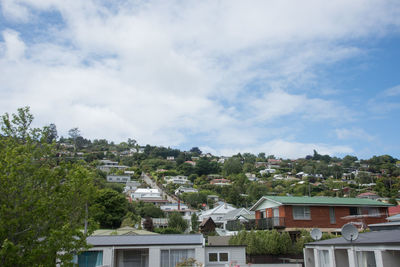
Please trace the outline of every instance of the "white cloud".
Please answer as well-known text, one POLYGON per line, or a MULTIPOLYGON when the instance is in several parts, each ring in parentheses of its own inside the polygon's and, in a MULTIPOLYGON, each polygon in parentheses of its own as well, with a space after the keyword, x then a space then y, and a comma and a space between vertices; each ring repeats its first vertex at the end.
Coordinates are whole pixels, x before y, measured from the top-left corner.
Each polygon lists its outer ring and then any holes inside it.
POLYGON ((395 96, 400 95, 400 85, 396 85, 398 86, 395 86, 385 90, 382 95, 386 97, 391 97, 395 96))
POLYGON ((12 61, 18 61, 22 58, 23 58, 26 47, 24 43, 20 38, 18 32, 16 32, 12 30, 7 30, 2 33, 4 41, 4 56, 7 60, 12 61))
POLYGON ((26 22, 29 20, 30 14, 29 8, 23 4, 23 1, 15 0, 1 0, 1 7, 3 15, 7 18, 14 21, 26 22))
MULTIPOLYGON (((329 145, 325 144, 311 143, 306 143, 296 142, 280 139, 274 139, 268 142, 263 143, 256 147, 235 148, 229 149, 224 149, 217 151, 213 151, 218 155, 231 155, 239 153, 244 151, 252 153, 256 155, 261 152, 264 152, 268 155, 274 155, 278 157, 289 158, 294 159, 304 157, 312 154, 315 149, 318 153, 323 155, 328 154, 328 155, 347 154, 354 152, 352 148, 348 146, 329 145)), ((204 148, 207 152, 206 148, 204 148)))
POLYGON ((352 127, 353 128, 348 128, 336 129, 335 132, 337 136, 338 139, 343 140, 352 139, 363 140, 372 141, 376 138, 372 135, 367 133, 367 132, 360 128, 352 127))
POLYGON ((60 12, 64 23, 41 31, 48 38, 25 40, 26 46, 16 31, 8 30, 4 32, 3 55, 0 59, 0 84, 0 112, 12 111, 21 106, 30 105, 40 123, 55 122, 61 132, 65 134, 69 128, 78 126, 87 138, 105 138, 119 141, 134 137, 141 143, 176 145, 191 141, 189 136, 200 136, 199 142, 207 142, 218 151, 227 147, 256 150, 270 147, 284 151, 291 155, 307 153, 317 146, 319 152, 341 153, 351 148, 285 141, 292 130, 283 124, 275 128, 267 124, 260 125, 259 121, 274 122, 285 116, 295 116, 300 120, 330 120, 339 122, 344 118, 351 118, 354 112, 338 101, 327 98, 310 96, 307 86, 312 83, 318 85, 318 69, 322 66, 360 55, 365 52, 349 41, 385 33, 400 24, 399 5, 389 1, 335 1, 331 3, 316 1, 255 1, 251 3, 236 1, 142 1, 124 2, 108 7, 97 1, 18 0, 17 2, 2 0, 2 9, 7 18, 27 23, 34 17, 45 25, 45 19, 37 15, 42 11, 60 12), (252 82, 258 85, 254 91, 248 90, 252 82))

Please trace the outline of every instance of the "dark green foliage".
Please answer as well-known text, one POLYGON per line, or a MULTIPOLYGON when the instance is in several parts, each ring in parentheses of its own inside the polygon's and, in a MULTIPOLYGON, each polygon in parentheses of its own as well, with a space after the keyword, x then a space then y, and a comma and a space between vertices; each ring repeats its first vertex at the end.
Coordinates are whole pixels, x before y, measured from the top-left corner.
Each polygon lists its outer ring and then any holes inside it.
POLYGON ((246 253, 251 255, 270 254, 274 255, 291 253, 293 250, 292 246, 292 242, 288 233, 286 232, 280 233, 275 230, 269 231, 253 231, 249 232, 245 231, 241 231, 236 235, 231 238, 229 242, 230 245, 246 245, 246 253))
POLYGON ((198 221, 199 219, 196 213, 193 213, 191 217, 191 224, 192 230, 193 232, 197 232, 199 227, 199 221, 198 221))
POLYGON ((242 166, 241 159, 236 157, 232 157, 225 161, 224 165, 223 166, 223 173, 226 175, 237 174, 241 172, 242 170, 242 166))
POLYGON ((177 229, 180 233, 182 233, 188 228, 188 224, 187 223, 183 218, 181 214, 177 212, 174 212, 170 214, 168 218, 168 227, 171 228, 177 229))
POLYGON ((110 228, 114 229, 120 227, 123 218, 126 214, 128 210, 128 203, 124 195, 114 190, 107 188, 98 191, 98 195, 95 201, 95 205, 96 211, 94 215, 94 219, 100 223, 100 228, 110 228))
POLYGON ((182 233, 179 229, 175 228, 168 227, 166 228, 155 228, 153 231, 160 234, 180 234, 182 233))
POLYGON ((141 201, 137 202, 133 202, 132 204, 132 208, 135 212, 135 213, 140 215, 142 218, 146 217, 157 218, 161 218, 165 217, 164 212, 158 207, 152 203, 145 203, 141 201))
POLYGON ((215 174, 220 172, 220 167, 218 163, 217 162, 213 162, 208 159, 204 158, 201 158, 196 162, 195 171, 200 177, 202 175, 215 174))

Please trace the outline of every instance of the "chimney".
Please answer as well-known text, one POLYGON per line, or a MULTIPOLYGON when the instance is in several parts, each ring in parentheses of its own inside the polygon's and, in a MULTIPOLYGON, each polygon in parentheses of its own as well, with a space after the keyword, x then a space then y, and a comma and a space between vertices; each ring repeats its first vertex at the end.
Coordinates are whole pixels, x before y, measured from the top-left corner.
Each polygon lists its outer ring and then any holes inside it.
POLYGON ((180 199, 178 199, 178 211, 180 211, 180 199))
POLYGON ((225 200, 224 205, 224 209, 227 209, 227 204, 225 200))

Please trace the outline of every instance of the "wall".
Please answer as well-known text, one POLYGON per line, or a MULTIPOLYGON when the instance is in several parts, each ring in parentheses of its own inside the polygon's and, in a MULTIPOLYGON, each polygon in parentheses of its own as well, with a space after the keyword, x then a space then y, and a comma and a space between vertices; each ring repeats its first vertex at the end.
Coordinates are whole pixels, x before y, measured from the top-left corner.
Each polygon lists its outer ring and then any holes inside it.
MULTIPOLYGON (((322 228, 341 228, 345 224, 351 221, 362 221, 366 224, 369 224, 386 222, 385 215, 378 217, 372 217, 356 219, 344 219, 343 217, 350 215, 349 207, 342 207, 338 206, 334 207, 335 211, 336 223, 332 224, 330 223, 329 206, 310 206, 311 220, 294 220, 293 215, 292 206, 284 206, 285 220, 285 226, 288 228, 313 228, 317 227, 322 228)), ((380 208, 380 214, 386 214, 387 208, 380 208)), ((282 213, 280 210, 280 214, 282 213)))
POLYGON ((218 253, 219 252, 227 252, 229 256, 229 259, 228 266, 230 262, 234 264, 232 266, 238 265, 242 266, 246 266, 246 260, 245 247, 222 246, 218 246, 212 247, 209 246, 205 248, 205 266, 208 267, 223 267, 228 263, 224 262, 211 262, 211 264, 208 260, 208 254, 214 252, 218 253))
MULTIPOLYGON (((276 267, 274 266, 279 267, 302 267, 302 264, 296 263, 287 263, 279 264, 273 263, 275 264, 251 264, 251 267, 276 267)), ((246 266, 248 265, 244 265, 242 266, 246 266)))

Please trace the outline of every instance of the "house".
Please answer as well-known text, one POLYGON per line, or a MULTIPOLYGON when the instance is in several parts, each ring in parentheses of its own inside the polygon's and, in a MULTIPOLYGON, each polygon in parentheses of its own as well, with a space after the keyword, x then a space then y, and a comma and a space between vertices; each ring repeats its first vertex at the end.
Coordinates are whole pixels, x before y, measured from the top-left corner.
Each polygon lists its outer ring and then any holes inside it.
POLYGON ((214 179, 210 181, 210 184, 220 186, 232 185, 231 184, 230 180, 222 178, 220 179, 214 179))
MULTIPOLYGON (((244 222, 248 220, 248 218, 250 218, 255 219, 254 212, 252 212, 248 210, 245 208, 237 208, 239 209, 232 210, 224 215, 222 219, 223 223, 223 229, 225 229, 232 230, 228 228, 227 229, 227 224, 230 224, 238 222, 244 222)), ((238 230, 240 229, 235 229, 238 230)))
POLYGON ((202 234, 208 234, 215 231, 216 227, 216 225, 214 221, 213 221, 211 217, 201 220, 203 221, 199 224, 199 229, 202 234))
POLYGON ((255 174, 247 173, 245 174, 249 181, 254 181, 254 182, 258 180, 258 179, 255 174))
POLYGON ((267 174, 271 174, 276 172, 276 169, 268 168, 267 169, 261 170, 258 172, 262 175, 267 174))
POLYGON ((131 180, 129 175, 107 175, 107 181, 109 182, 126 183, 131 180))
POLYGON ((92 236, 88 237, 87 241, 91 248, 75 257, 74 263, 84 267, 92 266, 125 267, 131 266, 150 267, 175 267, 177 263, 181 262, 187 259, 192 258, 206 267, 229 266, 245 266, 246 260, 245 251, 245 247, 241 246, 206 246, 204 238, 201 234, 157 235, 122 235, 92 236))
POLYGON ((396 215, 396 214, 400 214, 400 205, 396 205, 398 206, 389 207, 389 216, 396 215))
POLYGON ((224 222, 223 219, 224 216, 229 212, 236 209, 232 205, 222 202, 215 207, 215 208, 207 210, 201 212, 199 216, 199 220, 202 221, 205 219, 210 218, 212 218, 216 225, 222 226, 224 222))
POLYGON ((380 198, 381 197, 376 194, 371 192, 364 192, 366 193, 362 193, 358 195, 357 194, 357 198, 361 198, 370 199, 376 200, 380 198))
POLYGON ((116 162, 108 160, 100 160, 101 165, 97 167, 100 170, 106 172, 110 172, 112 169, 123 170, 127 168, 128 168, 128 166, 120 165, 118 165, 118 162, 116 162))
POLYGON ((393 230, 397 229, 400 230, 400 214, 396 214, 398 215, 394 215, 387 218, 385 219, 389 222, 373 224, 368 225, 368 226, 372 231, 385 230, 393 230))
POLYGON ((255 168, 263 167, 267 167, 268 166, 268 162, 255 162, 255 168))
POLYGON ((141 184, 140 182, 136 181, 127 181, 125 186, 123 192, 128 194, 129 195, 135 192, 133 191, 137 191, 136 190, 141 184))
POLYGON ((161 192, 157 189, 141 188, 137 188, 131 195, 131 199, 134 200, 139 201, 148 202, 156 204, 165 203, 169 201, 163 199, 162 196, 161 192))
POLYGON ((320 228, 324 232, 336 232, 345 224, 351 222, 355 223, 364 228, 368 224, 385 222, 385 218, 387 217, 389 204, 384 203, 369 199, 351 198, 323 197, 302 197, 280 196, 264 196, 253 205, 249 211, 255 211, 256 224, 263 225, 263 229, 282 228, 288 231, 294 231, 301 228, 303 229, 320 228))
POLYGON ((165 158, 169 161, 174 161, 175 159, 175 157, 173 156, 168 156, 165 158))
POLYGON ((400 260, 400 230, 386 230, 382 231, 375 231, 363 233, 360 233, 357 239, 352 241, 346 241, 343 237, 319 241, 306 244, 304 250, 304 259, 305 267, 359 267, 363 266, 368 267, 390 267, 399 266, 400 260))
POLYGON ((180 186, 179 188, 174 191, 175 195, 177 195, 177 196, 183 193, 197 193, 198 191, 197 189, 189 187, 180 186))
POLYGON ((192 161, 186 161, 183 163, 191 164, 189 165, 195 166, 196 164, 196 162, 192 161))
POLYGON ((167 176, 164 178, 167 183, 168 184, 172 183, 173 184, 192 184, 188 179, 188 177, 187 176, 179 175, 177 176, 167 176))

